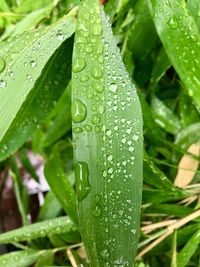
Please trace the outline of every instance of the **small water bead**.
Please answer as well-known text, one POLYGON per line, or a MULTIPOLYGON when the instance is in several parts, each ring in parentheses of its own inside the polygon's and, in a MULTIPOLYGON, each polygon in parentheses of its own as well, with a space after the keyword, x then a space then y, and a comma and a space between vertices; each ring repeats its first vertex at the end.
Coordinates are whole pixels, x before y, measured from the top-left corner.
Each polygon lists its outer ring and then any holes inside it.
POLYGON ((89 54, 93 52, 93 50, 91 46, 86 46, 85 48, 85 52, 89 54))
POLYGON ((60 30, 58 30, 56 34, 56 37, 60 40, 62 41, 66 39, 66 34, 64 33, 60 30))
POLYGON ((135 150, 134 147, 129 147, 129 151, 132 152, 135 150))
POLYGON ((102 93, 104 91, 104 87, 102 83, 93 83, 93 87, 98 93, 102 93))
POLYGON ((113 160, 113 156, 111 155, 110 154, 107 158, 108 161, 112 161, 113 160))
POLYGON ((31 62, 30 60, 30 65, 32 68, 36 68, 37 64, 38 63, 34 60, 32 60, 31 62))
POLYGON ((92 130, 92 126, 88 125, 90 124, 86 124, 85 123, 84 128, 87 132, 91 132, 92 130))
POLYGON ((86 66, 86 62, 84 58, 80 57, 76 58, 75 58, 73 62, 73 72, 77 73, 78 72, 82 71, 86 66))
POLYGON ((97 124, 100 123, 101 119, 101 118, 98 114, 94 114, 92 117, 92 122, 93 124, 97 124))
POLYGON ((114 84, 110 84, 109 86, 109 90, 114 93, 116 93, 118 88, 116 84, 112 83, 114 84))
POLYGON ((111 130, 107 130, 106 133, 107 136, 111 136, 112 135, 112 131, 111 130))
POLYGON ((71 130, 75 133, 79 133, 83 132, 83 129, 80 127, 76 127, 71 130))
POLYGON ((98 79, 100 79, 103 75, 102 69, 99 67, 95 66, 91 69, 91 73, 93 77, 93 78, 98 79))
POLYGON ((95 131, 96 133, 100 133, 101 132, 101 128, 99 126, 95 126, 95 131))
POLYGON ((77 99, 75 99, 72 103, 71 112, 72 110, 72 118, 73 122, 78 123, 79 123, 85 120, 87 115, 87 109, 85 105, 81 100, 77 99))
POLYGON ((100 204, 96 205, 94 209, 92 211, 92 215, 96 217, 97 217, 101 216, 102 212, 101 206, 99 205, 100 204))
POLYGON ((91 189, 91 187, 89 183, 89 175, 88 164, 85 162, 76 162, 75 165, 75 169, 76 185, 76 189, 78 197, 79 202, 80 201, 82 200, 87 196, 91 189))
POLYGON ((108 171, 109 174, 112 174, 114 170, 112 169, 114 168, 109 168, 108 171))
POLYGON ((0 80, 0 88, 5 88, 7 86, 7 82, 3 80, 0 80))
POLYGON ((104 258, 108 258, 109 257, 109 253, 108 250, 105 250, 101 251, 100 255, 104 258))
POLYGON ((27 77, 27 78, 31 83, 33 80, 30 74, 29 74, 25 76, 27 77))
POLYGON ((3 57, 0 56, 0 73, 5 69, 6 63, 3 57))
POLYGON ((167 23, 170 28, 174 30, 175 29, 176 29, 178 25, 177 20, 173 15, 172 17, 170 17, 167 23))

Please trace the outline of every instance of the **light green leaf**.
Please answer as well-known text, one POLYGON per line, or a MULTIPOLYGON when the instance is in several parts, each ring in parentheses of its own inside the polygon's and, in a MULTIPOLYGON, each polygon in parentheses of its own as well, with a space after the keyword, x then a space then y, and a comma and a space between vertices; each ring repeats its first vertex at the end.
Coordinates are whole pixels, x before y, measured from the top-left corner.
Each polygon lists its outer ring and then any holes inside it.
POLYGON ((61 161, 57 155, 52 155, 46 162, 44 171, 46 179, 51 189, 54 193, 61 204, 66 213, 68 214, 75 223, 78 223, 77 215, 77 211, 76 196, 73 186, 70 182, 67 176, 62 168, 62 164, 61 161))
POLYGON ((187 265, 190 259, 193 255, 199 246, 200 242, 200 231, 198 231, 193 234, 193 235, 189 240, 181 251, 177 256, 177 266, 183 267, 187 265))
POLYGON ((34 263, 42 254, 46 252, 47 251, 28 250, 24 250, 26 251, 21 251, 13 252, 0 256, 0 266, 5 267, 9 267, 13 266, 18 267, 27 267, 34 263))
MULTIPOLYGON (((32 42, 28 44, 19 58, 12 62, 15 71, 8 66, 2 73, 8 80, 5 88, 0 88, 0 113, 5 115, 1 117, 0 132, 1 139, 0 146, 0 160, 6 158, 9 154, 17 149, 32 133, 36 128, 38 124, 42 120, 47 116, 49 111, 53 108, 55 102, 60 96, 66 87, 70 77, 70 72, 71 58, 70 53, 66 54, 66 46, 70 50, 71 44, 71 40, 68 41, 61 46, 56 52, 55 51, 62 43, 68 37, 74 32, 76 23, 74 18, 68 15, 56 24, 50 27, 47 32, 43 29, 39 39, 34 39, 36 43, 32 42), (51 43, 52 47, 49 46, 49 39, 53 38, 51 43), (63 57, 65 57, 67 61, 63 62, 63 57), (10 96, 13 100, 11 106, 10 96), (50 60, 48 63, 49 58, 54 53, 50 60), (33 48, 35 52, 31 52, 33 48), (37 112, 39 108, 41 112, 37 112), (13 85, 18 82, 18 85, 13 85), (63 78, 63 72, 65 73, 63 78)), ((21 46, 23 47, 23 39, 28 34, 26 33, 20 37, 21 46)), ((37 37, 38 33, 36 30, 35 34, 37 37)), ((31 34, 29 39, 33 38, 31 34)))
POLYGON ((152 4, 152 13, 156 27, 158 33, 171 63, 177 72, 182 82, 186 89, 188 94, 192 97, 197 106, 200 108, 200 41, 200 37, 197 26, 195 22, 193 17, 187 11, 186 5, 185 1, 179 0, 176 1, 172 0, 164 1, 166 0, 150 0, 152 4))
POLYGON ((70 15, 63 18, 58 22, 47 28, 29 33, 27 32, 18 37, 14 37, 6 42, 0 44, 0 53, 5 66, 0 75, 0 114, 4 114, 1 116, 0 133, 0 141, 4 137, 21 106, 25 101, 35 84, 41 74, 42 70, 49 59, 58 47, 69 37, 73 34, 76 25, 74 17, 70 15), (7 50, 7 44, 9 43, 11 48, 7 50), (12 98, 12 103, 10 102, 12 98))
POLYGON ((131 82, 120 56, 109 22, 99 4, 99 0, 85 0, 80 8, 79 17, 79 22, 76 34, 73 58, 72 91, 72 129, 73 133, 76 188, 78 199, 79 225, 86 250, 92 266, 98 267, 103 266, 133 266, 139 237, 140 211, 142 187, 142 155, 143 151, 142 118, 140 103, 135 87, 131 82))
POLYGON ((152 100, 151 103, 152 108, 155 121, 159 126, 165 129, 165 131, 166 131, 175 135, 176 134, 180 131, 182 127, 179 119, 171 109, 166 106, 163 102, 156 97, 155 96, 150 100, 152 100))
POLYGON ((75 231, 77 230, 77 226, 75 226, 69 217, 65 216, 61 217, 59 217, 54 219, 48 220, 19 228, 19 229, 14 230, 1 234, 0 235, 0 243, 8 243, 26 241, 39 238, 42 237, 47 236, 50 234, 57 234, 66 233, 71 231, 75 231))

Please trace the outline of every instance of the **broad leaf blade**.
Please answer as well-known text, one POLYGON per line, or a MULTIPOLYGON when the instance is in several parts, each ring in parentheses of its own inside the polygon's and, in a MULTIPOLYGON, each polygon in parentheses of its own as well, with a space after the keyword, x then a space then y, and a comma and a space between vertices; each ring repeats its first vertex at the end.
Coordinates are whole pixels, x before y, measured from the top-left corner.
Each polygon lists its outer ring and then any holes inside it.
MULTIPOLYGON (((16 117, 11 121, 10 127, 4 136, 0 143, 0 160, 2 160, 9 156, 12 152, 19 148, 34 131, 39 123, 45 119, 48 114, 52 109, 59 98, 67 86, 71 76, 71 54, 65 51, 72 51, 72 40, 70 39, 63 43, 59 49, 53 54, 45 66, 43 64, 43 68, 41 76, 36 82, 34 86, 29 94, 20 107, 16 107, 17 111, 16 117), (65 62, 63 62, 63 58, 65 58, 65 62)), ((10 106, 8 106, 6 110, 10 110, 10 106)), ((25 82, 24 86, 27 86, 25 82)), ((1 124, 0 129, 1 131, 1 124)))
MULTIPOLYGON (((18 37, 12 38, 11 40, 1 44, 0 51, 5 63, 5 67, 0 76, 0 112, 1 116, 0 133, 0 140, 2 140, 16 116, 22 105, 29 95, 41 73, 46 63, 60 45, 69 37, 73 34, 76 25, 75 18, 71 15, 69 15, 64 17, 58 22, 53 25, 41 30, 30 33, 25 33, 18 37), (7 51, 7 42, 9 43, 11 48, 7 51)), ((1 147, 1 153, 5 152, 1 147)))

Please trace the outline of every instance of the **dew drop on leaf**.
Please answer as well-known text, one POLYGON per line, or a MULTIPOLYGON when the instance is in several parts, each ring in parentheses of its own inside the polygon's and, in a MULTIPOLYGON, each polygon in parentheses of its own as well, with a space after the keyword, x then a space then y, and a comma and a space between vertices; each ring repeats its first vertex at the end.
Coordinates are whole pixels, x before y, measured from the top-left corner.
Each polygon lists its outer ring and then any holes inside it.
POLYGON ((91 73, 93 77, 93 78, 98 79, 99 79, 103 76, 103 72, 102 72, 101 68, 96 66, 97 67, 93 67, 91 70, 91 73))
POLYGON ((87 115, 87 109, 84 103, 78 99, 75 99, 72 103, 71 112, 72 110, 72 118, 73 122, 78 123, 79 123, 85 120, 85 119, 87 115))
POLYGON ((35 60, 31 60, 33 61, 30 61, 30 65, 33 69, 34 68, 37 66, 37 62, 35 60))
POLYGON ((91 187, 89 183, 89 175, 88 164, 85 162, 76 162, 75 165, 75 171, 76 183, 76 187, 78 199, 80 201, 84 199, 87 196, 91 189, 91 187))
POLYGON ((6 63, 3 57, 0 56, 0 73, 5 69, 6 63))
POLYGON ((101 216, 102 212, 102 210, 100 204, 97 204, 92 211, 92 215, 96 217, 97 217, 101 216))
POLYGON ((6 81, 2 80, 0 80, 0 88, 5 88, 7 84, 6 81))
POLYGON ((116 84, 110 84, 109 89, 111 92, 116 93, 118 88, 116 84))
POLYGON ((86 63, 84 58, 78 57, 79 58, 75 58, 73 62, 73 72, 76 72, 74 73, 82 71, 86 66, 86 63))
POLYGON ((168 22, 167 22, 169 27, 172 29, 176 29, 178 25, 176 18, 173 16, 169 18, 168 22))
POLYGON ((94 114, 92 117, 92 123, 94 124, 98 124, 99 123, 101 119, 99 115, 98 114, 94 114))

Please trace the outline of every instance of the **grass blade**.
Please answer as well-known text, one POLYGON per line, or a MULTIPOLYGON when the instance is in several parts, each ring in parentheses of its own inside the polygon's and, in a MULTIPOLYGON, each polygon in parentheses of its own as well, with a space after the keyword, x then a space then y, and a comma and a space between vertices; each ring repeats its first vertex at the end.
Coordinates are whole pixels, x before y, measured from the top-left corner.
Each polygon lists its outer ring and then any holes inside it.
POLYGON ((72 94, 72 113, 76 186, 79 204, 79 216, 80 228, 85 246, 89 257, 91 266, 132 266, 136 252, 139 235, 140 210, 142 186, 142 120, 140 104, 136 91, 127 74, 118 50, 108 21, 103 11, 99 7, 98 1, 85 0, 80 10, 78 27, 76 35, 73 59, 72 94))
POLYGON ((60 217, 54 219, 48 220, 30 225, 22 227, 19 229, 13 230, 6 233, 0 234, 0 243, 8 243, 26 241, 39 238, 42 237, 47 236, 50 234, 58 234, 65 233, 78 230, 77 229, 77 228, 73 223, 69 217, 66 216, 60 217))
MULTIPOLYGON (((2 55, 5 67, 0 74, 0 114, 5 114, 1 116, 0 133, 0 140, 2 140, 15 118, 21 107, 29 95, 41 73, 45 65, 56 50, 63 42, 73 34, 76 24, 75 18, 71 15, 67 15, 58 22, 47 28, 34 31, 30 33, 26 32, 18 37, 14 37, 8 41, 1 43, 0 50, 0 54, 2 55), (8 42, 12 48, 7 52, 8 42)), ((8 147, 4 146, 1 150, 1 154, 4 154, 8 147)))
POLYGON ((200 37, 197 26, 192 16, 187 12, 186 5, 185 1, 179 0, 175 1, 171 0, 166 1, 164 0, 157 0, 155 1, 151 0, 152 4, 155 25, 166 52, 173 66, 177 72, 189 95, 192 97, 198 108, 200 107, 200 66, 199 62, 200 54, 200 37))

